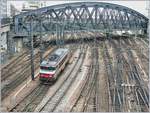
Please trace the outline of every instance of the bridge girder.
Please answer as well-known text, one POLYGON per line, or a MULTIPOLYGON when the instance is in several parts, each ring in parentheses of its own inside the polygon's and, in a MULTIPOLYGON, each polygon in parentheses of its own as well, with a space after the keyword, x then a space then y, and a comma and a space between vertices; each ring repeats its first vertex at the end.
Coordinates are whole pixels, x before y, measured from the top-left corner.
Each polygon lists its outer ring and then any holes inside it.
POLYGON ((53 32, 57 31, 56 27, 57 29, 59 27, 64 30, 73 30, 71 29, 78 30, 84 30, 88 29, 99 30, 109 31, 116 30, 147 30, 148 22, 148 18, 136 11, 132 9, 128 8, 124 6, 114 4, 99 2, 79 2, 75 3, 70 3, 58 5, 51 6, 42 8, 28 12, 23 13, 15 16, 14 19, 14 32, 17 34, 22 34, 26 33, 30 31, 30 28, 29 28, 31 20, 32 20, 33 31, 37 33, 41 30, 40 26, 42 26, 42 31, 45 32, 53 32))

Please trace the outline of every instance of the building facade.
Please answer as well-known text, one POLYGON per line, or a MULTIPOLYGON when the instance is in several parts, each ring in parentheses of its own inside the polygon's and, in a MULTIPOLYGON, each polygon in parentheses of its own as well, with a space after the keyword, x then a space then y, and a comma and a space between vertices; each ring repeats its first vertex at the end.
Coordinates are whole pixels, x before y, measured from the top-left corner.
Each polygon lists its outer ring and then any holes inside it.
POLYGON ((7 0, 0 0, 0 12, 1 16, 0 14, 0 19, 8 17, 7 16, 7 0))
POLYGON ((40 1, 27 1, 29 2, 25 2, 22 7, 22 12, 25 12, 33 10, 44 7, 46 6, 46 2, 40 1))
POLYGON ((11 3, 10 8, 10 16, 12 17, 20 13, 11 3))

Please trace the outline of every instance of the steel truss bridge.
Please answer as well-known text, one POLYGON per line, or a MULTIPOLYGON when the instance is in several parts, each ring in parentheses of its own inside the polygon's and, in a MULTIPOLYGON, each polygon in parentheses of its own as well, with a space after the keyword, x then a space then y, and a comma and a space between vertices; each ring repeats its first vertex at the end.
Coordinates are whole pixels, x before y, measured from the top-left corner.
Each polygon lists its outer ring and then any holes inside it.
POLYGON ((62 33, 74 30, 76 31, 89 30, 98 30, 105 33, 108 32, 125 30, 126 31, 130 30, 131 31, 137 31, 146 32, 148 27, 148 18, 136 11, 132 9, 123 6, 109 3, 97 2, 79 2, 75 3, 70 3, 58 5, 51 6, 42 8, 28 12, 22 13, 18 15, 16 15, 13 19, 14 26, 13 27, 13 32, 17 35, 24 36, 30 33, 31 31, 33 34, 44 33, 55 33, 62 32, 62 33))

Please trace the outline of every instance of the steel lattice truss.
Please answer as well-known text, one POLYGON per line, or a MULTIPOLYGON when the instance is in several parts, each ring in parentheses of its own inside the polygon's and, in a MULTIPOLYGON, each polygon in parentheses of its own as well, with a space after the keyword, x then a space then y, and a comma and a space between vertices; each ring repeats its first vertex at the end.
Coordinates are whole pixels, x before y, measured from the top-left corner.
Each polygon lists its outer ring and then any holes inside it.
POLYGON ((78 2, 76 3, 63 4, 59 5, 51 6, 42 8, 28 12, 17 15, 14 17, 14 21, 15 25, 14 28, 14 32, 17 34, 26 33, 32 29, 30 29, 32 25, 32 28, 33 32, 38 32, 42 30, 44 32, 50 32, 57 31, 58 27, 64 31, 71 30, 71 29, 80 30, 85 30, 89 29, 98 30, 108 31, 117 30, 140 30, 145 31, 147 30, 148 22, 148 18, 147 18, 143 15, 127 7, 114 4, 98 2, 78 2))

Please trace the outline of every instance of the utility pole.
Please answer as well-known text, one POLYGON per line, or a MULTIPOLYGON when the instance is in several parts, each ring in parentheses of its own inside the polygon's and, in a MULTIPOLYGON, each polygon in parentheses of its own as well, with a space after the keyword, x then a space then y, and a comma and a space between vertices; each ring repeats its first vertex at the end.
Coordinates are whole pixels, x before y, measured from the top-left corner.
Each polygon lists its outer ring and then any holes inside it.
POLYGON ((32 18, 31 17, 30 26, 29 36, 31 43, 31 52, 30 50, 31 54, 30 57, 31 55, 31 79, 34 80, 34 57, 33 59, 34 55, 33 40, 33 24, 32 26, 33 22, 32 18))
MULTIPOLYGON (((148 35, 148 40, 150 40, 150 1, 148 1, 148 8, 147 6, 148 12, 148 20, 149 18, 147 31, 148 35)), ((148 44, 148 51, 150 51, 149 47, 150 47, 148 44)), ((150 84, 148 88, 150 89, 150 84)), ((150 58, 150 53, 149 56, 150 58)), ((150 107, 150 102, 149 105, 150 107)), ((150 64, 149 65, 150 67, 150 64)))
POLYGON ((40 64, 43 60, 43 50, 42 37, 42 20, 40 19, 39 23, 40 21, 40 64))
POLYGON ((150 38, 150 1, 147 2, 149 2, 148 5, 148 13, 149 23, 148 28, 149 40, 150 38))

